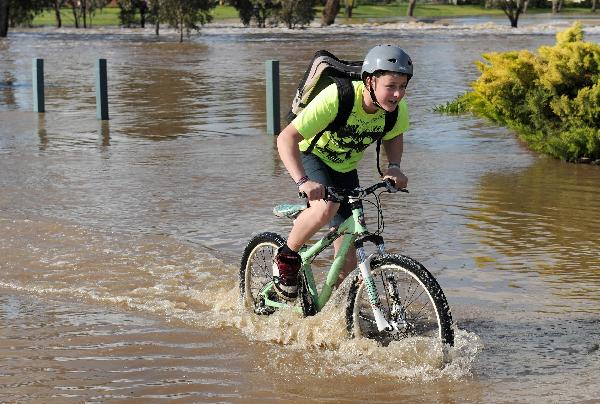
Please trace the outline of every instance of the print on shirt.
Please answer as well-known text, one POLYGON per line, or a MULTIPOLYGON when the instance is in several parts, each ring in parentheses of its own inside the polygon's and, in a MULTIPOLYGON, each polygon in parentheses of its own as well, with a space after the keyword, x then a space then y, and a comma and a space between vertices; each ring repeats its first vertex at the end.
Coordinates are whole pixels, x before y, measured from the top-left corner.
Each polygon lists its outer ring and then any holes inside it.
POLYGON ((353 154, 363 152, 370 144, 375 143, 378 138, 382 136, 383 127, 375 128, 380 130, 366 132, 358 130, 361 125, 347 125, 335 133, 330 134, 329 141, 323 146, 316 148, 333 163, 341 163, 349 159, 353 154))

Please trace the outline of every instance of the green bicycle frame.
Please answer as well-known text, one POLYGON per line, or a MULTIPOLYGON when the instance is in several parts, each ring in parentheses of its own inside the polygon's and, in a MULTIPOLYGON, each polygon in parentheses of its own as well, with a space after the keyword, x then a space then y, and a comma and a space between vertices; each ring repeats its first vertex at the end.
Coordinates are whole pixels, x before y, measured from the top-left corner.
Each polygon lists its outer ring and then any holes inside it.
MULTIPOLYGON (((303 264, 301 269, 304 273, 308 286, 308 290, 316 307, 317 311, 321 311, 331 296, 335 284, 338 278, 346 259, 349 250, 359 235, 367 233, 362 206, 357 206, 352 211, 352 216, 347 218, 337 229, 331 231, 313 245, 309 247, 304 247, 299 251, 303 264), (320 292, 318 290, 311 267, 311 263, 317 255, 331 245, 335 240, 343 235, 342 244, 329 270, 325 281, 320 292)), ((281 308, 290 306, 288 304, 274 301, 268 298, 268 291, 272 288, 268 287, 262 292, 266 305, 281 308)), ((296 307, 296 309, 302 311, 301 307, 296 307)))

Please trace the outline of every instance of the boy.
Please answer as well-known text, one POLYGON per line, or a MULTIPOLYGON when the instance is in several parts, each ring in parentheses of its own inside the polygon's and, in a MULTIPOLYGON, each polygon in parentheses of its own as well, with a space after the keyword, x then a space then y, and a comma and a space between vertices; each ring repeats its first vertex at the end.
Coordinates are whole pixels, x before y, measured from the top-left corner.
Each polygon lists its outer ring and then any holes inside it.
MULTIPOLYGON (((365 57, 361 71, 362 81, 353 81, 355 97, 352 111, 345 125, 333 133, 325 131, 310 154, 301 153, 308 149, 312 138, 324 130, 336 116, 339 104, 336 84, 332 84, 319 93, 308 105, 278 136, 277 145, 280 158, 300 191, 307 195, 310 205, 295 221, 286 243, 279 249, 275 258, 274 277, 275 290, 283 299, 292 300, 297 297, 297 283, 301 260, 298 251, 318 230, 328 223, 332 227, 340 224, 352 214, 349 205, 323 201, 325 185, 352 189, 359 186, 359 182, 356 167, 367 147, 382 135, 385 121, 385 112, 394 112, 398 107, 398 115, 395 125, 383 138, 383 144, 389 164, 384 176, 395 181, 397 189, 406 187, 408 180, 399 168, 403 150, 403 134, 408 128, 408 109, 404 97, 407 84, 413 73, 412 60, 401 48, 391 45, 378 45, 371 49, 365 57)), ((339 278, 345 278, 357 265, 356 254, 350 251, 339 278)), ((334 241, 335 254, 340 249, 342 238, 334 241)))

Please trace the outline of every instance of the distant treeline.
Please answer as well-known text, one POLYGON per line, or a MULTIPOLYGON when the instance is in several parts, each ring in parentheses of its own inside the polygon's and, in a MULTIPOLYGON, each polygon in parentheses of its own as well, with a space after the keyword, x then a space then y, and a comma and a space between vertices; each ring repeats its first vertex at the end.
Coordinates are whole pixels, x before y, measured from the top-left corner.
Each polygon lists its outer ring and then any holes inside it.
MULTIPOLYGON (((291 28, 308 26, 316 17, 318 9, 321 13, 321 25, 331 25, 342 10, 346 18, 352 18, 353 10, 362 5, 390 6, 391 16, 398 16, 401 9, 407 17, 413 17, 418 0, 0 0, 0 37, 5 37, 10 27, 23 26, 30 26, 37 15, 50 12, 54 14, 55 26, 61 28, 67 11, 76 28, 88 28, 100 9, 118 10, 118 21, 121 26, 128 27, 152 25, 158 35, 162 23, 179 30, 181 41, 184 34, 199 28, 213 19, 215 9, 219 6, 229 6, 234 8, 240 21, 246 26, 253 25, 259 27, 282 25, 291 28)), ((517 26, 519 16, 529 9, 546 9, 558 14, 566 7, 577 7, 596 12, 596 0, 448 0, 436 2, 418 2, 422 5, 438 5, 442 7, 478 6, 482 9, 502 9, 509 19, 512 26, 517 26)))

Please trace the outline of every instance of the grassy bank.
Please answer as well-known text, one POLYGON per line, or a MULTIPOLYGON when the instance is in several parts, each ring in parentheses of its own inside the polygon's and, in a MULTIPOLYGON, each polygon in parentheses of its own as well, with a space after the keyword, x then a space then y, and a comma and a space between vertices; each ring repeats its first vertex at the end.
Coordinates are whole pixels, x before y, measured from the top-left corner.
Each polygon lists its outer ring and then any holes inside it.
MULTIPOLYGON (((438 4, 418 4, 413 15, 417 18, 431 18, 481 16, 504 16, 503 12, 499 9, 487 9, 481 6, 473 5, 462 5, 458 6, 438 4)), ((366 19, 389 18, 406 18, 407 4, 392 4, 388 5, 362 5, 353 9, 353 19, 344 19, 344 9, 340 10, 339 21, 345 23, 362 22, 366 19)), ((114 7, 107 7, 96 12, 91 21, 91 26, 119 26, 119 9, 114 7)), ((214 21, 237 20, 239 15, 232 6, 217 6, 213 11, 214 21)), ((54 11, 47 11, 35 17, 32 26, 56 26, 54 11)), ((74 27, 74 19, 71 9, 65 8, 60 11, 64 27, 74 27)), ((587 14, 594 15, 588 9, 578 8, 565 8, 560 14, 587 14)), ((530 8, 527 14, 551 13, 549 8, 539 9, 530 8)), ((321 14, 321 8, 317 8, 317 20, 321 14)))

